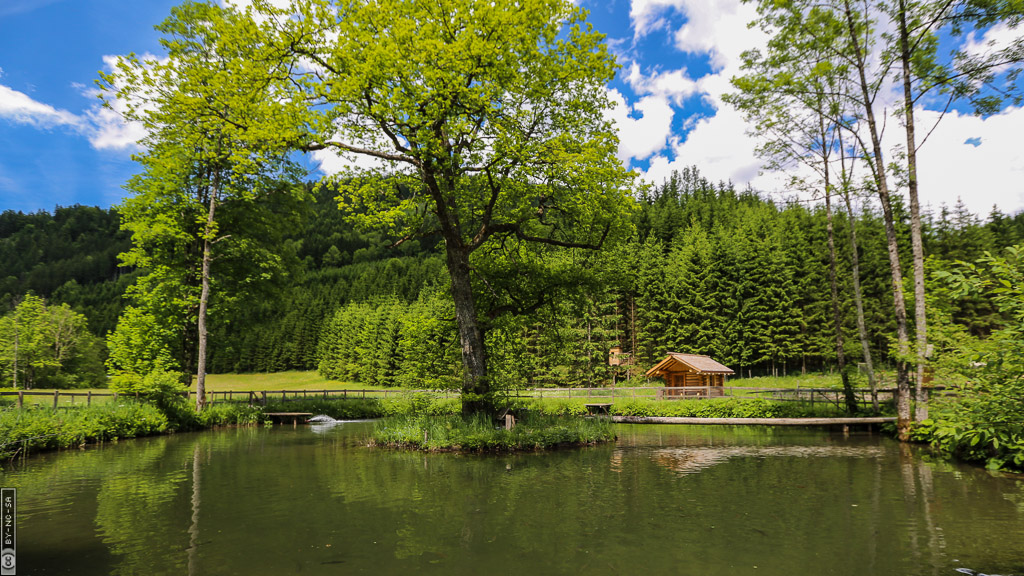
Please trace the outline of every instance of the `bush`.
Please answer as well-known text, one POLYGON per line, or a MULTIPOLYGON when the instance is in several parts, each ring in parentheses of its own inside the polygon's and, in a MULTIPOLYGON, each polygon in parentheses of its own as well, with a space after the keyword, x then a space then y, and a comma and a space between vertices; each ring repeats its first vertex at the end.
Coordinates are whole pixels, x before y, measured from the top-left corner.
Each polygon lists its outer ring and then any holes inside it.
POLYGON ((187 402, 184 396, 188 389, 179 380, 179 374, 161 369, 155 369, 146 375, 142 375, 132 372, 117 372, 111 376, 109 388, 115 393, 131 396, 137 395, 142 399, 152 403, 165 412, 176 412, 187 402))

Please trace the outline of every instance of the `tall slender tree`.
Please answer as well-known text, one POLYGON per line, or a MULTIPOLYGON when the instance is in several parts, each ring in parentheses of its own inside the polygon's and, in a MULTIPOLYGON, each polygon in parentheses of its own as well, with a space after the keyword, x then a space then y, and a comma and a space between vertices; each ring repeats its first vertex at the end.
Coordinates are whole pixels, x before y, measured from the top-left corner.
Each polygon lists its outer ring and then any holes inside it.
MULTIPOLYGON (((259 23, 236 10, 203 3, 187 2, 173 9, 171 16, 158 27, 167 58, 143 60, 133 56, 120 60, 115 71, 101 78, 110 105, 116 100, 126 103, 127 119, 141 123, 148 132, 141 142, 146 151, 136 157, 144 170, 126 186, 134 195, 123 202, 124 227, 132 231, 134 248, 123 256, 125 263, 151 270, 146 285, 154 291, 138 290, 139 302, 171 307, 176 318, 194 321, 195 331, 182 326, 184 360, 180 368, 188 370, 194 356, 197 384, 197 410, 204 407, 208 336, 207 324, 214 279, 214 259, 226 249, 216 245, 229 241, 237 248, 245 248, 246 222, 235 222, 234 230, 227 230, 222 210, 238 207, 237 214, 269 193, 298 193, 299 188, 281 181, 295 181, 297 174, 288 157, 304 109, 286 97, 287 62, 265 41, 259 23), (153 298, 162 292, 170 299, 153 298)), ((249 273, 257 276, 261 273, 250 268, 249 273)))

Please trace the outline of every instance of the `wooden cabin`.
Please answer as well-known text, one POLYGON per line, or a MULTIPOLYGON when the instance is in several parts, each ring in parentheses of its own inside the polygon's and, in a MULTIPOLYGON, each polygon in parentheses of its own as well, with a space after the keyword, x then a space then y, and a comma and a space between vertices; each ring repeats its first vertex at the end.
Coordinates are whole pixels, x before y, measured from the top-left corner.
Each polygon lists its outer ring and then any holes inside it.
POLYGON ((689 354, 670 352, 666 358, 645 373, 648 378, 663 378, 665 382, 664 396, 669 397, 702 396, 723 396, 725 379, 727 375, 733 375, 734 371, 705 355, 689 354))

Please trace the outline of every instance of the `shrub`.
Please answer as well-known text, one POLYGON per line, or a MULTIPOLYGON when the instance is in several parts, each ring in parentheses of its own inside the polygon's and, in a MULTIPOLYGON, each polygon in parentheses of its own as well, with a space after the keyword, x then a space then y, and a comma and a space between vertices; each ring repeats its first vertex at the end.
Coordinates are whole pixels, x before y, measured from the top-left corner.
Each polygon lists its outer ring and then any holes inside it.
POLYGON ((120 371, 111 376, 109 388, 116 393, 131 396, 137 395, 142 399, 152 403, 165 412, 171 411, 176 413, 186 402, 184 395, 188 389, 179 381, 177 373, 158 368, 144 375, 131 372, 120 371))

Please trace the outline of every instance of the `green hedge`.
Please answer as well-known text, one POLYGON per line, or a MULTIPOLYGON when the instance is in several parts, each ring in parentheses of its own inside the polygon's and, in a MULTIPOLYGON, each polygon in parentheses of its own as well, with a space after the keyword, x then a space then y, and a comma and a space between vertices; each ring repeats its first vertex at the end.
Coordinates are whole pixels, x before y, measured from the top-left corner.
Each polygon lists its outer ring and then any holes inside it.
POLYGON ((614 403, 611 409, 612 415, 646 417, 692 417, 715 418, 785 418, 841 416, 846 414, 832 406, 795 402, 774 402, 762 399, 748 399, 717 398, 713 399, 664 401, 650 400, 631 400, 614 403))

